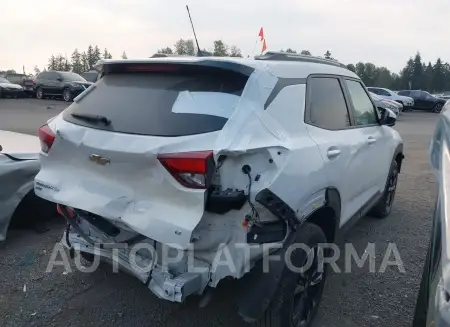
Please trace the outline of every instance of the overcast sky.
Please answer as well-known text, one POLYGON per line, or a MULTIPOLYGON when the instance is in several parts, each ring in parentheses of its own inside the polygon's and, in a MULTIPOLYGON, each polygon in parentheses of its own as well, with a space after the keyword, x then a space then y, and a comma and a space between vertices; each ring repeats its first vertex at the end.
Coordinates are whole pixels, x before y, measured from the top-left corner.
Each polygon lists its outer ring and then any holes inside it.
MULTIPOLYGON (((9 69, 22 70, 22 64, 29 73, 36 64, 41 69, 46 65, 50 55, 59 53, 69 56, 75 48, 85 50, 89 44, 97 45, 102 49, 106 47, 116 58, 125 50, 129 58, 148 57, 162 47, 171 46, 180 38, 192 38, 192 33, 185 6, 189 5, 201 48, 211 49, 213 40, 222 39, 226 44, 239 46, 245 56, 252 53, 260 27, 264 27, 268 49, 276 51, 290 47, 298 51, 306 48, 314 55, 323 55, 328 48, 334 57, 345 64, 366 61, 385 66, 396 72, 402 68, 409 57, 419 50, 424 60, 433 62, 439 57, 450 62, 450 46, 447 35, 449 29, 446 21, 450 12, 450 0, 258 0, 229 0, 225 1, 203 0, 81 0, 74 1, 63 0, 1 0, 0 13, 0 70, 9 69)), ((261 51, 259 43, 255 52, 261 51)))

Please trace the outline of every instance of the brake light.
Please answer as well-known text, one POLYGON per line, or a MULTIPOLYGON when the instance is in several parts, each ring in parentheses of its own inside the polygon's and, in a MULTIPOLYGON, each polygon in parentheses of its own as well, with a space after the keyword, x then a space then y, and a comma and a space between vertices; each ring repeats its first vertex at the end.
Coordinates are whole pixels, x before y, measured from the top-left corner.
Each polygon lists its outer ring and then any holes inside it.
MULTIPOLYGON (((65 217, 65 213, 64 213, 62 208, 60 204, 58 204, 56 205, 58 214, 59 214, 63 217, 65 217)), ((75 215, 74 211, 70 208, 68 207, 64 207, 68 214, 69 214, 70 218, 74 217, 75 215)))
POLYGON ((201 189, 208 189, 215 168, 213 156, 213 151, 197 151, 195 152, 158 154, 158 159, 165 168, 177 181, 188 188, 201 189))
POLYGON ((48 153, 55 139, 55 135, 48 125, 43 125, 45 126, 40 127, 38 131, 39 139, 40 139, 41 147, 42 152, 47 153, 48 153))
POLYGON ((125 66, 124 70, 126 71, 137 72, 171 72, 176 71, 179 69, 174 65, 165 65, 157 64, 155 65, 130 65, 125 66))

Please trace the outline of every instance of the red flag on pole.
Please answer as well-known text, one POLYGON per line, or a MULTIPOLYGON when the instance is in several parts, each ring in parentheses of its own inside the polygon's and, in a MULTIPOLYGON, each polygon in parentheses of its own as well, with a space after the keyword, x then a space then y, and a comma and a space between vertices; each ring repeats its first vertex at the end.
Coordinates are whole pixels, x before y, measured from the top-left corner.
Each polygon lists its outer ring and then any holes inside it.
POLYGON ((258 36, 260 37, 260 41, 263 41, 264 40, 264 36, 263 27, 261 27, 260 31, 258 36))
POLYGON ((263 53, 267 50, 266 41, 264 38, 262 48, 262 53, 263 53))

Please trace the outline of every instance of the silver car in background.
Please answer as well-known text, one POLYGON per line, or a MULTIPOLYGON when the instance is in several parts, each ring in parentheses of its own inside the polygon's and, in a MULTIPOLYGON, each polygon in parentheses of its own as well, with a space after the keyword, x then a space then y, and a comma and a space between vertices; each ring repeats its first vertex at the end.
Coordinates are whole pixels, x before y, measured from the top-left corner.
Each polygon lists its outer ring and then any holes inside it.
POLYGON ((5 241, 7 232, 13 217, 14 224, 19 227, 33 227, 37 230, 42 231, 46 220, 56 213, 56 207, 51 203, 42 199, 37 197, 34 192, 34 178, 40 169, 39 157, 40 147, 40 142, 38 137, 24 134, 0 130, 0 236, 0 242, 5 241))
POLYGON ((372 99, 377 107, 391 110, 397 116, 401 115, 400 114, 403 109, 403 105, 400 104, 394 101, 384 99, 373 93, 369 91, 369 93, 372 99))

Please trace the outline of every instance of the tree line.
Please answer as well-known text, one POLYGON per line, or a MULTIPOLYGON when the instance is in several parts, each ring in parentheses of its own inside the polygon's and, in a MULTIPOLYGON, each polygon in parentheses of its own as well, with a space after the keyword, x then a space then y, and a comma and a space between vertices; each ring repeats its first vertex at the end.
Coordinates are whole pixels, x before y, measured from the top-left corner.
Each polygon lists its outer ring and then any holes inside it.
MULTIPOLYGON (((346 66, 361 78, 366 86, 376 86, 388 88, 395 90, 408 89, 417 89, 426 90, 430 92, 438 92, 450 90, 450 64, 439 58, 433 63, 423 61, 419 52, 406 61, 405 67, 398 73, 390 71, 387 67, 379 66, 369 62, 350 63, 346 66)), ((61 54, 53 55, 49 58, 47 67, 44 70, 72 71, 77 73, 81 73, 91 70, 97 61, 101 59, 111 59, 112 55, 106 48, 102 51, 99 46, 95 46, 89 45, 86 51, 82 51, 75 49, 69 58, 61 54)), ((188 55, 192 56, 196 55, 198 50, 196 45, 192 39, 180 39, 171 47, 167 46, 156 51, 161 54, 165 54, 188 55)), ((234 57, 243 57, 240 49, 234 45, 228 45, 222 40, 215 40, 212 46, 209 50, 203 49, 200 51, 216 56, 223 57, 227 56, 234 57)), ((334 60, 331 51, 327 50, 321 57, 334 60)), ((280 51, 288 53, 297 53, 297 51, 290 48, 280 51)), ((303 49, 299 53, 305 55, 312 55, 309 50, 303 49)), ((40 72, 39 68, 36 65, 34 70, 36 74, 40 72)), ((126 59, 127 55, 124 51, 121 57, 126 59)), ((14 72, 12 69, 7 72, 14 72)), ((0 75, 5 72, 0 71, 0 75)))
MULTIPOLYGON (((112 59, 113 57, 111 53, 105 47, 103 51, 101 51, 98 45, 93 46, 89 45, 86 51, 82 52, 76 48, 73 52, 70 58, 61 54, 56 55, 52 54, 48 61, 48 66, 43 70, 72 71, 79 74, 93 69, 97 61, 103 59, 112 59)), ((121 57, 124 59, 128 59, 125 50, 121 57)), ((36 65, 34 69, 36 74, 40 72, 39 68, 36 65)))
MULTIPOLYGON (((156 53, 165 54, 170 54, 183 55, 194 56, 197 54, 198 50, 194 44, 194 40, 190 39, 185 40, 180 38, 174 45, 173 47, 167 47, 159 49, 156 53)), ((217 40, 213 42, 213 47, 212 51, 208 51, 205 49, 200 49, 204 53, 209 53, 214 56, 223 57, 229 56, 230 57, 242 57, 241 50, 234 45, 229 46, 221 40, 217 40)))
MULTIPOLYGON (((405 66, 399 73, 392 72, 387 68, 383 66, 378 66, 369 62, 359 62, 355 64, 348 64, 347 68, 357 74, 362 80, 366 86, 375 86, 387 88, 395 90, 410 89, 415 89, 426 90, 430 92, 438 92, 450 90, 450 64, 438 58, 435 63, 427 62, 423 62, 419 51, 414 56, 410 57, 405 66)), ((328 59, 337 60, 332 57, 331 53, 328 49, 322 57, 328 59)), ((289 48, 281 52, 294 53, 298 53, 294 50, 289 48)), ((306 55, 312 55, 308 50, 303 50, 299 53, 306 55)))

